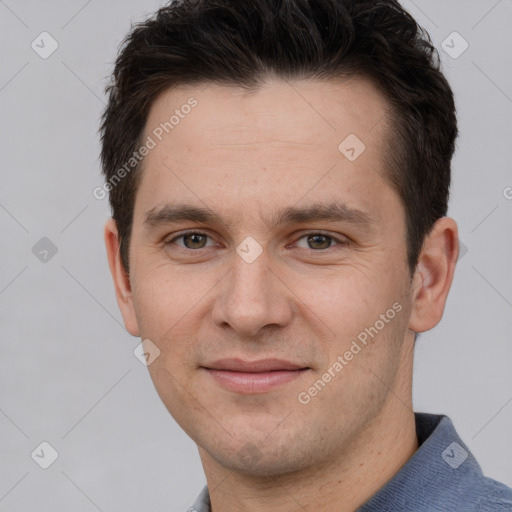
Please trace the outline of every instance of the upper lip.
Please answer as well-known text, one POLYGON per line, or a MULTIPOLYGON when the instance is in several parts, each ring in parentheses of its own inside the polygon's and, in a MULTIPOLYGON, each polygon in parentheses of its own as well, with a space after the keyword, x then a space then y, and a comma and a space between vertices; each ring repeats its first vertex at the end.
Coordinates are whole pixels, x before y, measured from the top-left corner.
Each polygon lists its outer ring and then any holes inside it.
POLYGON ((210 364, 203 366, 208 369, 221 370, 255 373, 282 370, 295 370, 306 369, 307 367, 302 365, 293 363, 289 361, 278 359, 265 359, 254 361, 247 361, 237 358, 226 358, 217 360, 210 364))

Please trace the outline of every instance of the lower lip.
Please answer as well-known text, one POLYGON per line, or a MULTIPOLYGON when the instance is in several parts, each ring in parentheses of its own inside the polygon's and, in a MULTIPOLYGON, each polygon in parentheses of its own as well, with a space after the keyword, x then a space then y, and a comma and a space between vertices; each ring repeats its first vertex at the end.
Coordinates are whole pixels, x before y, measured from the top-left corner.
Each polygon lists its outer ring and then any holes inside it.
POLYGON ((308 369, 296 370, 279 370, 266 372, 254 373, 243 372, 222 370, 206 369, 215 381, 228 390, 244 394, 252 394, 268 392, 303 375, 308 369))

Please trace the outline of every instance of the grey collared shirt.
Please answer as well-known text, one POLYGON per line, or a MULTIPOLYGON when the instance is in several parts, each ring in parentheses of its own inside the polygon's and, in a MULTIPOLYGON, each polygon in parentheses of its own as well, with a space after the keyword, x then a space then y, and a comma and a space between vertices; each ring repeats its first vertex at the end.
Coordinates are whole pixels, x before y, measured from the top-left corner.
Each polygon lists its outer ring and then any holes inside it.
MULTIPOLYGON (((512 489, 503 484, 484 476, 475 458, 457 434, 451 421, 447 416, 415 413, 416 426, 419 448, 399 472, 362 506, 355 512, 512 512, 512 489)), ((208 489, 206 485, 187 512, 211 512, 211 507, 208 489)))

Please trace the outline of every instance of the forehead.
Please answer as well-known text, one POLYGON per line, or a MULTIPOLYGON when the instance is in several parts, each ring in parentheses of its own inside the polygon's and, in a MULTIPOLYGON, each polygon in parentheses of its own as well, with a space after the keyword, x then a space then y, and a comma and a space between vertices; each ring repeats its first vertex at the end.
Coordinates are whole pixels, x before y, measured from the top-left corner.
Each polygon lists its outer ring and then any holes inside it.
POLYGON ((147 120, 143 140, 153 140, 154 146, 144 160, 142 180, 136 203, 143 201, 146 211, 169 199, 185 199, 189 202, 215 204, 225 209, 231 207, 248 214, 246 205, 257 204, 260 212, 275 201, 292 205, 302 198, 329 200, 340 193, 347 204, 360 207, 375 201, 373 189, 390 188, 382 178, 386 127, 386 100, 370 81, 358 79, 330 81, 298 80, 294 81, 270 80, 259 87, 249 90, 243 88, 213 84, 165 90, 153 103, 147 120))
POLYGON ((381 130, 372 131, 380 124, 383 128, 387 103, 384 97, 370 81, 359 77, 326 81, 310 80, 289 80, 277 79, 269 80, 262 85, 251 89, 213 84, 194 87, 179 87, 166 90, 153 102, 144 131, 149 134, 170 120, 173 127, 163 126, 163 138, 171 131, 177 143, 193 135, 196 143, 204 142, 214 144, 233 143, 256 143, 255 136, 260 136, 260 142, 287 142, 303 144, 318 142, 317 137, 322 139, 325 145, 338 143, 348 134, 359 131, 359 136, 372 144, 376 143, 381 130), (196 106, 189 108, 189 104, 198 102, 196 106), (231 141, 231 137, 236 137, 236 141, 231 141))

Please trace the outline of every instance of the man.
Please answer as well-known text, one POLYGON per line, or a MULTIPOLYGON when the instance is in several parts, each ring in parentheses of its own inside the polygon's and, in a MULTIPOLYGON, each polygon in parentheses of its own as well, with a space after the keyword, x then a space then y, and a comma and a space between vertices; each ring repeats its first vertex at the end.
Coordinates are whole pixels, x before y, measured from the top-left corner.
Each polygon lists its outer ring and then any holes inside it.
POLYGON ((128 332, 143 339, 150 374, 158 394, 176 421, 197 444, 208 483, 189 510, 198 512, 267 511, 499 511, 512 510, 512 489, 485 477, 447 417, 412 412, 412 372, 415 335, 433 328, 441 319, 458 257, 457 224, 446 216, 452 155, 457 132, 453 94, 441 72, 429 38, 396 1, 302 0, 197 0, 173 2, 129 34, 117 60, 101 130, 103 167, 113 213, 105 228, 105 240, 119 306, 128 332))

